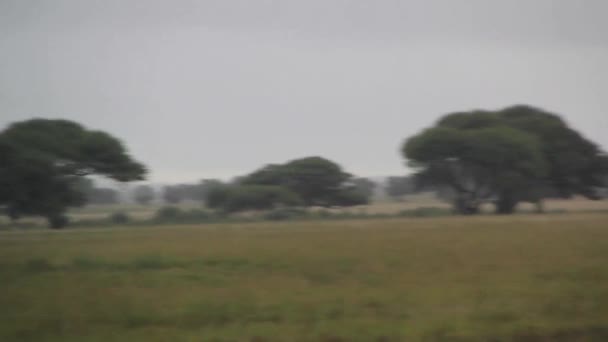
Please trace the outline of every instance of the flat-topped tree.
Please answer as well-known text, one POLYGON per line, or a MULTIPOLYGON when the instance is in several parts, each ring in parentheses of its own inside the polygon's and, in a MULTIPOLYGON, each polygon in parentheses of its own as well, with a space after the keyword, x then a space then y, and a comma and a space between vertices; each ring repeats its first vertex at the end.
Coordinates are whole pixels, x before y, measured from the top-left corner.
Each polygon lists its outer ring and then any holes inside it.
POLYGON ((78 191, 77 180, 89 175, 99 175, 123 182, 144 179, 146 168, 129 155, 121 141, 107 133, 101 131, 89 130, 77 123, 66 120, 32 119, 12 124, 0 132, 0 204, 4 205, 11 218, 15 219, 25 215, 34 215, 46 217, 52 228, 60 228, 67 224, 65 213, 68 207, 84 205, 85 201, 84 193, 78 191))
POLYGON ((491 201, 495 203, 498 213, 512 213, 518 202, 526 201, 539 203, 549 194, 557 194, 563 197, 579 194, 596 200, 595 189, 602 185, 602 179, 608 172, 608 157, 600 148, 567 125, 559 116, 534 107, 519 105, 496 111, 476 111, 452 113, 441 118, 435 126, 407 140, 402 151, 412 167, 418 171, 417 178, 419 182, 444 186, 452 189, 455 209, 462 213, 475 213, 481 203, 491 201))
POLYGON ((343 171, 339 165, 327 159, 316 156, 312 156, 293 160, 281 165, 272 164, 264 167, 242 178, 239 183, 253 185, 270 185, 283 187, 298 195, 302 200, 304 206, 320 206, 327 207, 366 204, 368 199, 365 193, 356 192, 356 185, 352 184, 353 176, 343 171))

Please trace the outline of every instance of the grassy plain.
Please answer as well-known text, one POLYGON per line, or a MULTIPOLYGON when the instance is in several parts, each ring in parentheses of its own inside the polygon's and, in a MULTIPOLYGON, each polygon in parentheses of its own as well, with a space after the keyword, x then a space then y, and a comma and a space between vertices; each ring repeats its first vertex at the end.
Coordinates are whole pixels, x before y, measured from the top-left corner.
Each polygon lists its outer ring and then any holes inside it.
POLYGON ((573 213, 560 215, 522 215, 506 217, 399 219, 231 224, 56 230, 0 231, 0 341, 374 341, 608 341, 608 214, 573 213))

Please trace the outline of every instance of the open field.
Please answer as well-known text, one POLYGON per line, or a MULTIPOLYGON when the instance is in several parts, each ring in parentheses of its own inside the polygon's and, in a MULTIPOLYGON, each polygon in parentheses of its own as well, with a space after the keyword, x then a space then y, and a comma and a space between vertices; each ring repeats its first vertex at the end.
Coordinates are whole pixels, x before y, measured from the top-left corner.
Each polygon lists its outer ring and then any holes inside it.
POLYGON ((523 215, 508 217, 441 218, 174 226, 53 231, 39 230, 0 232, 0 341, 487 341, 608 341, 608 214, 577 214, 555 215, 523 215))

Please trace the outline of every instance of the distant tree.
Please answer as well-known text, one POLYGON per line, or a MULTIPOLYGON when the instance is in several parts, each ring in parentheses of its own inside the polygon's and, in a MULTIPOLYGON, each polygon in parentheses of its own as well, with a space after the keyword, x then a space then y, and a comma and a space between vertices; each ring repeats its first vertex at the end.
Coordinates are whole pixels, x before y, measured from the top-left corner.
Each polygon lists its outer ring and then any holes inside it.
POLYGON ((142 205, 147 205, 151 203, 155 198, 155 194, 156 195, 154 190, 151 186, 147 185, 138 185, 133 191, 133 195, 136 202, 142 205))
POLYGON ((87 194, 87 203, 93 204, 104 205, 114 204, 118 203, 118 193, 116 190, 109 188, 99 188, 95 187, 91 193, 87 194))
POLYGON ((565 197, 579 194, 592 198, 597 198, 595 190, 601 183, 601 177, 608 171, 608 158, 596 145, 580 135, 556 115, 528 106, 515 106, 497 111, 477 111, 456 113, 445 116, 435 126, 407 140, 403 147, 403 153, 412 167, 418 171, 416 178, 417 182, 450 188, 454 195, 453 201, 455 209, 462 213, 475 213, 483 202, 493 201, 499 213, 512 213, 519 201, 531 201, 540 204, 542 199, 553 192, 565 197))
POLYGON ((176 204, 180 202, 185 199, 184 192, 183 192, 181 187, 179 186, 165 186, 164 188, 163 186, 163 191, 162 195, 165 202, 172 204, 176 204))
POLYGON ((351 187, 349 183, 352 179, 351 175, 343 171, 340 166, 333 162, 320 157, 308 157, 290 161, 285 164, 277 165, 273 164, 269 165, 246 176, 240 180, 241 184, 250 185, 270 185, 283 187, 298 195, 302 199, 304 206, 321 206, 326 207, 343 205, 344 201, 337 200, 347 195, 341 193, 345 191, 352 191, 351 187))
POLYGON ((369 204, 371 199, 371 195, 354 186, 345 188, 340 191, 335 193, 331 200, 332 206, 344 207, 362 205, 369 204))
POLYGON ((378 184, 367 178, 360 177, 358 178, 354 178, 350 180, 355 192, 359 193, 362 197, 368 200, 372 198, 375 190, 378 184))
POLYGON ((386 183, 385 190, 387 195, 394 199, 399 199, 402 197, 415 191, 414 183, 411 177, 403 176, 394 176, 388 178, 386 183))
POLYGON ((113 223, 118 224, 125 224, 129 222, 130 220, 130 218, 128 214, 124 212, 123 213, 122 211, 113 213, 109 216, 109 220, 113 223))
POLYGON ((182 211, 180 208, 173 206, 165 206, 157 210, 156 215, 156 219, 162 221, 168 221, 177 219, 181 214, 182 216, 182 211))
POLYGON ((88 204, 105 205, 110 204, 114 204, 118 202, 118 193, 116 190, 108 188, 102 188, 96 187, 94 181, 86 177, 82 177, 77 179, 74 184, 75 190, 83 194, 85 198, 85 203, 88 204))
POLYGON ((235 185, 222 184, 218 184, 212 188, 210 188, 206 196, 206 203, 207 207, 214 209, 221 209, 227 202, 230 195, 231 188, 235 185))
POLYGON ((200 201, 206 204, 209 200, 209 196, 212 191, 225 185, 222 181, 215 179, 203 179, 197 184, 193 187, 192 195, 192 199, 200 201))
POLYGON ((142 180, 146 172, 145 167, 131 158, 121 142, 105 132, 88 130, 77 123, 65 120, 33 119, 12 124, 0 132, 0 206, 4 205, 8 214, 13 220, 25 215, 36 215, 46 217, 51 228, 60 228, 67 224, 65 213, 68 207, 83 205, 86 201, 85 195, 77 189, 76 183, 85 176, 96 174, 120 181, 142 180))

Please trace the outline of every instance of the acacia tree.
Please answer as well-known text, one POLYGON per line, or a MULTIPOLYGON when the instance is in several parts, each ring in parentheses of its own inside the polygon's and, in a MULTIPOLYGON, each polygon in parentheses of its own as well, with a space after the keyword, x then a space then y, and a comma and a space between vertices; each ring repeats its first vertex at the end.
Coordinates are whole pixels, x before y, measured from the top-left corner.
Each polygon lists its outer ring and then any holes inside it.
POLYGON ((77 123, 65 120, 34 119, 12 124, 0 132, 0 205, 4 205, 8 214, 13 220, 25 215, 34 215, 46 217, 51 228, 61 228, 67 224, 65 213, 68 207, 84 205, 86 197, 79 191, 76 184, 83 177, 94 174, 105 176, 120 181, 141 180, 146 172, 145 166, 131 159, 121 141, 104 132, 89 130, 77 123))
POLYGON ((321 157, 314 156, 293 160, 281 165, 271 164, 244 177, 240 180, 240 184, 257 185, 270 185, 283 187, 298 195, 302 200, 304 206, 341 206, 363 204, 367 203, 369 199, 367 194, 356 191, 357 186, 353 181, 352 175, 345 173, 338 164, 321 157))
POLYGON ((452 190, 455 209, 461 213, 475 213, 483 202, 491 201, 495 203, 498 213, 512 213, 519 201, 530 201, 538 203, 549 193, 557 193, 564 197, 579 194, 595 199, 594 189, 602 184, 601 178, 608 173, 608 158, 597 146, 580 135, 556 115, 528 106, 515 106, 494 112, 488 111, 477 111, 456 113, 445 116, 435 126, 407 140, 402 151, 412 167, 418 171, 416 178, 418 182, 446 186, 452 190))

